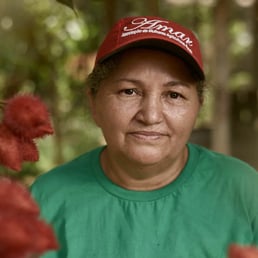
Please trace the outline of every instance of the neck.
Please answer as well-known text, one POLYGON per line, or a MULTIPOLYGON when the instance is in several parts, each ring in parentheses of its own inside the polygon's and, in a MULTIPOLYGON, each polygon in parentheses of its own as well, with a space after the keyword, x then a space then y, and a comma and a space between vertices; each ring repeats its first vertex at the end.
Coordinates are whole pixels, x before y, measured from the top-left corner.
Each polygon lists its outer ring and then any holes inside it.
POLYGON ((101 162, 104 172, 109 179, 116 184, 122 187, 130 190, 147 191, 158 189, 163 187, 167 185, 176 179, 184 167, 187 160, 188 154, 187 146, 178 157, 174 160, 165 161, 155 164, 150 165, 140 164, 135 164, 130 161, 127 162, 119 158, 112 158, 116 155, 110 155, 107 147, 104 151, 101 156, 101 162))

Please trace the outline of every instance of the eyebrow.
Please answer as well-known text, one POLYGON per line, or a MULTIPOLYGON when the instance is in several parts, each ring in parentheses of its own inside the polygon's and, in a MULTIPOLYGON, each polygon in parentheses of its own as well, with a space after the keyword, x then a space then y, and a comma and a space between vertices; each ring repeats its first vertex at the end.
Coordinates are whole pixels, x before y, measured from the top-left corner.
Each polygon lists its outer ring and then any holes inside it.
POLYGON ((124 82, 137 83, 141 83, 141 81, 140 80, 132 79, 124 78, 120 78, 113 81, 116 82, 124 82))
MULTIPOLYGON (((191 87, 192 84, 185 81, 179 80, 172 80, 174 81, 169 81, 164 84, 165 87, 173 87, 177 86, 181 85, 179 86, 184 86, 188 88, 191 87)), ((142 84, 140 80, 127 78, 120 78, 113 81, 116 82, 127 82, 135 84, 142 84)))
POLYGON ((171 81, 167 82, 164 86, 173 86, 171 87, 175 86, 179 86, 177 85, 188 87, 188 88, 191 87, 192 84, 185 81, 179 80, 173 80, 175 81, 171 81))

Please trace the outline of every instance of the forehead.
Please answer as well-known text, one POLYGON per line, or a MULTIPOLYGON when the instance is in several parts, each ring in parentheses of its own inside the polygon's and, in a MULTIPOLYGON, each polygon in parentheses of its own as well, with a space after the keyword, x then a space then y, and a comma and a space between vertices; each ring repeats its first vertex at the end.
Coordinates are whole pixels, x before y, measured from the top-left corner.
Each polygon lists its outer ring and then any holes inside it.
POLYGON ((130 48, 118 54, 116 58, 118 63, 117 68, 115 70, 113 75, 120 73, 130 74, 132 72, 140 72, 144 70, 147 71, 152 71, 164 73, 165 72, 169 74, 178 76, 181 79, 185 79, 194 82, 195 78, 192 71, 186 63, 179 57, 170 53, 161 50, 149 48, 130 48))

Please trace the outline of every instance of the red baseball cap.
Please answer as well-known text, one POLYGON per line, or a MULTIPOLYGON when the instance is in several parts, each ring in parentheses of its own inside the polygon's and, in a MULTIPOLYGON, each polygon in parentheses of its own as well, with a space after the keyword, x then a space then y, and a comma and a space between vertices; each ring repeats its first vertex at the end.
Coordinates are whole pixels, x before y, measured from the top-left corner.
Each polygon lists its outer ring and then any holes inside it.
POLYGON ((100 46, 95 61, 95 65, 102 62, 113 55, 126 49, 134 47, 155 47, 155 48, 167 51, 182 58, 185 62, 193 68, 201 80, 205 78, 201 53, 199 43, 196 37, 192 31, 172 21, 160 17, 150 16, 136 16, 132 17, 126 17, 119 20, 111 29, 100 46))

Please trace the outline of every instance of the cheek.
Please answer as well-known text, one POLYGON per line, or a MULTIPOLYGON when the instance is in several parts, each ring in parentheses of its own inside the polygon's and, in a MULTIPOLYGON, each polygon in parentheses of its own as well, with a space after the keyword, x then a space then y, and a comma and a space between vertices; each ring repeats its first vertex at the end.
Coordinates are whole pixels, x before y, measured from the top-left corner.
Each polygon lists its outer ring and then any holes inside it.
POLYGON ((169 115, 170 127, 171 127, 175 128, 173 129, 179 133, 177 134, 187 134, 192 131, 193 128, 195 124, 199 111, 199 106, 191 106, 187 107, 174 109, 172 113, 170 110, 168 117, 169 115))
POLYGON ((121 130, 121 128, 125 127, 130 119, 131 109, 127 107, 126 108, 115 101, 111 101, 107 102, 101 102, 95 105, 93 117, 97 125, 104 130, 109 130, 114 131, 121 130))

